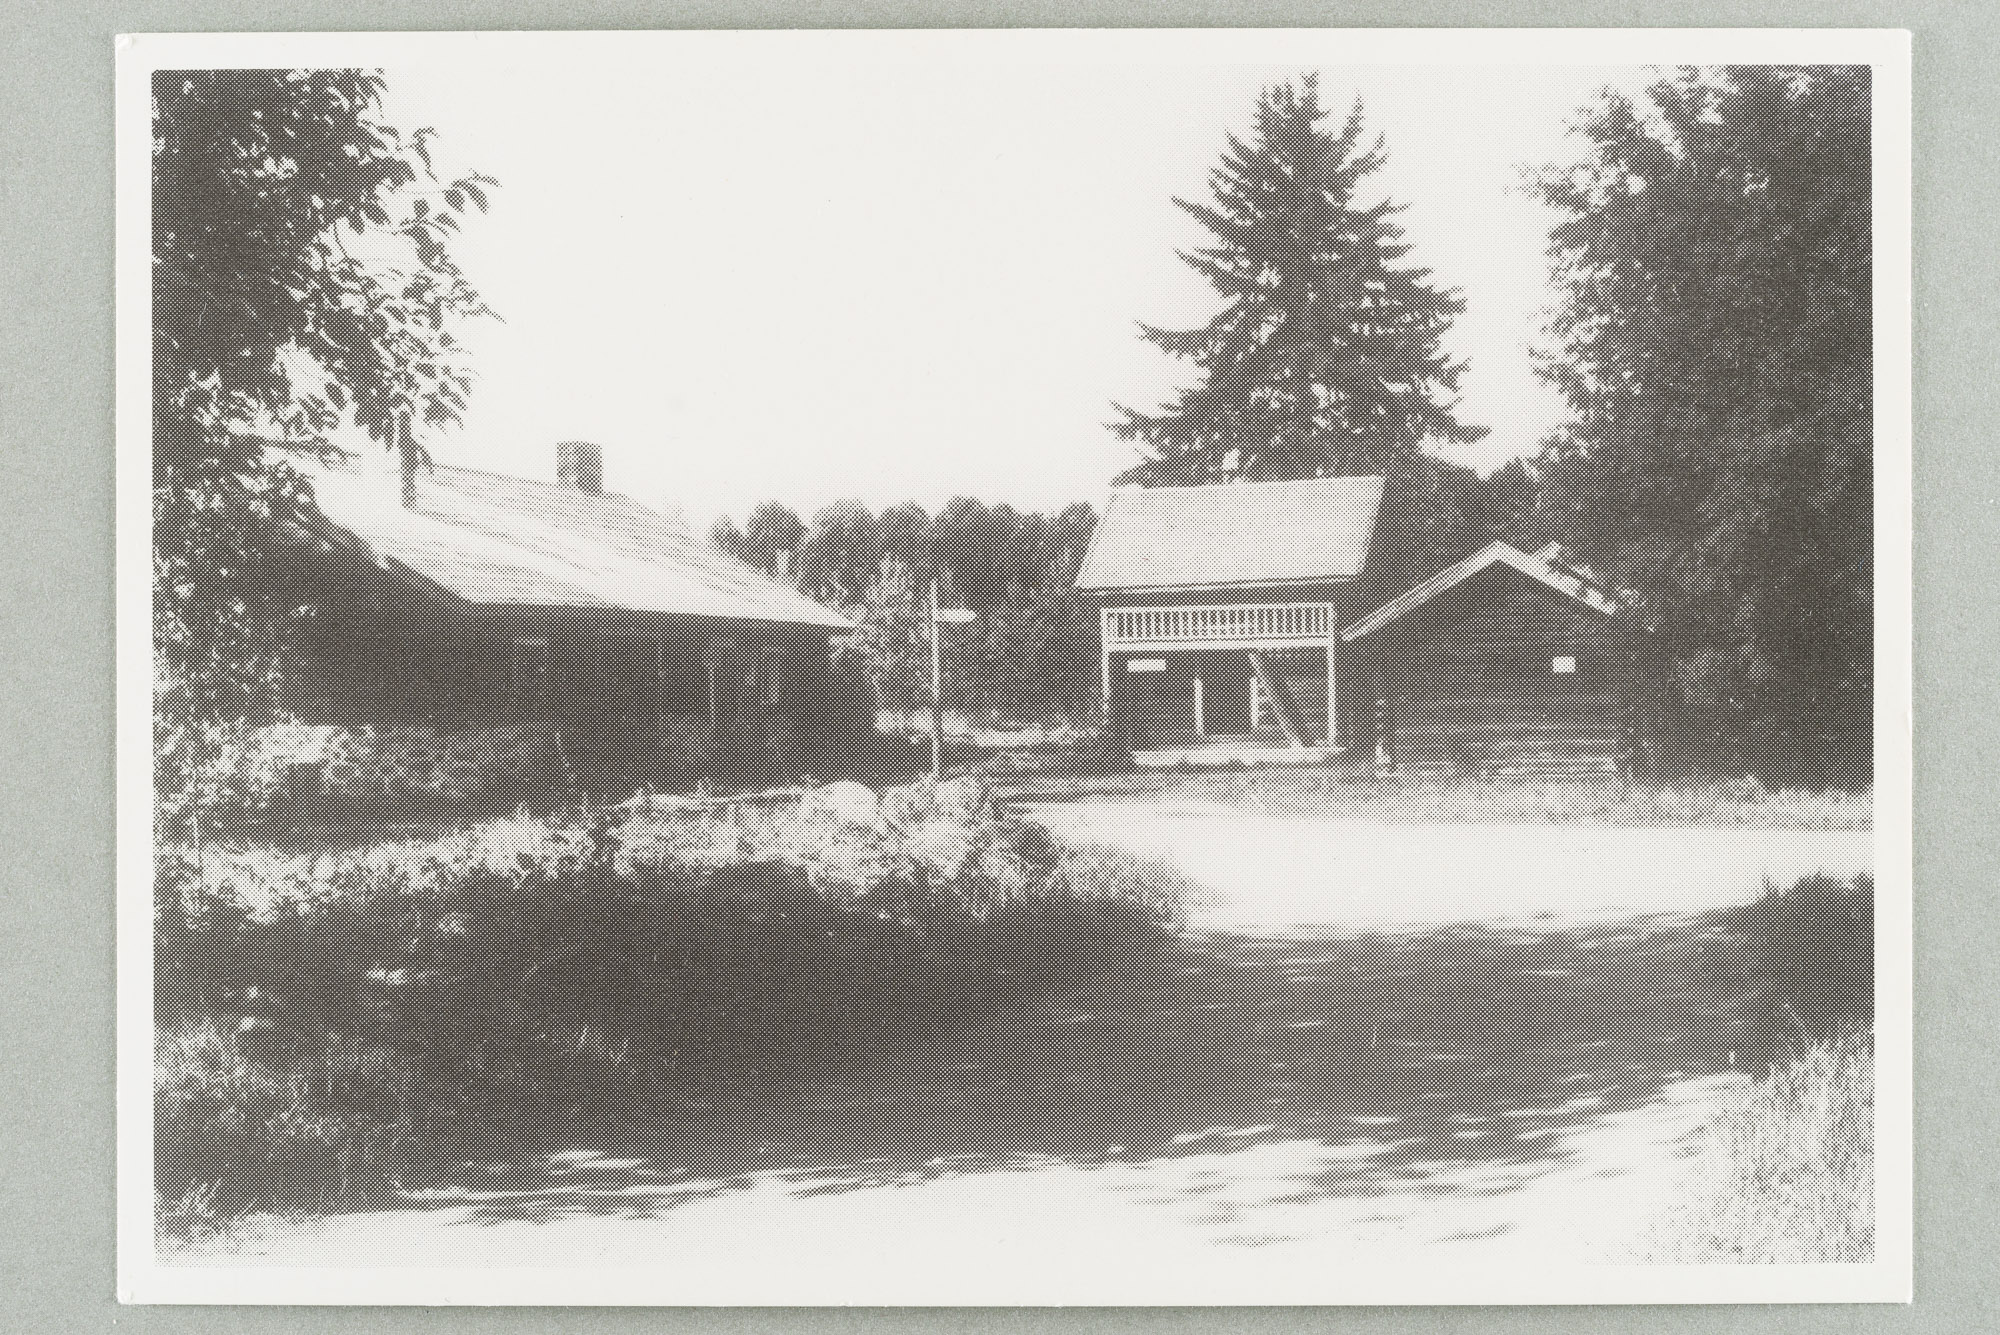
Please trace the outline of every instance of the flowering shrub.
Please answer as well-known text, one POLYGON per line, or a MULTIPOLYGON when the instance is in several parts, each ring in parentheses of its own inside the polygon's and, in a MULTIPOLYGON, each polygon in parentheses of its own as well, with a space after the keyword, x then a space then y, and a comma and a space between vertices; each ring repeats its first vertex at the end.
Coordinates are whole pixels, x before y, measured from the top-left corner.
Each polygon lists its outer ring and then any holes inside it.
POLYGON ((201 832, 255 826, 270 816, 296 789, 301 775, 311 775, 317 788, 320 774, 339 772, 356 764, 359 748, 355 738, 339 729, 311 726, 288 720, 254 726, 239 719, 223 722, 177 722, 164 712, 155 712, 155 793, 157 825, 170 837, 199 837, 201 832))
POLYGON ((241 1044, 208 1021, 171 1026, 157 1035, 154 1074, 154 1116, 157 1194, 169 1202, 197 1197, 220 1214, 257 1205, 323 1209, 360 1200, 371 1190, 392 1183, 402 1141, 409 1133, 414 1074, 411 1062, 385 1049, 329 1039, 314 1079, 300 1073, 284 1074, 245 1055, 241 1044))
MULTIPOLYGON (((523 1134, 580 1109, 617 1107, 698 1065, 800 1061, 842 1049, 857 1029, 897 1032, 967 1014, 999 990, 1133 957, 1177 929, 1184 886, 1170 869, 1108 850, 1062 848, 1042 825, 1007 814, 976 781, 873 792, 840 784, 769 805, 653 800, 547 820, 519 814, 438 835, 331 853, 253 846, 163 844, 158 853, 156 980, 164 1037, 159 1129, 231 1164, 284 1157, 301 1137, 348 1149, 312 1157, 301 1172, 337 1197, 359 1189, 324 1174, 384 1173, 388 1145, 407 1167, 464 1133, 523 1134)), ((202 1185, 198 1162, 165 1146, 159 1191, 171 1201, 202 1185)), ((229 1190, 266 1204, 257 1173, 243 1168, 229 1190)))

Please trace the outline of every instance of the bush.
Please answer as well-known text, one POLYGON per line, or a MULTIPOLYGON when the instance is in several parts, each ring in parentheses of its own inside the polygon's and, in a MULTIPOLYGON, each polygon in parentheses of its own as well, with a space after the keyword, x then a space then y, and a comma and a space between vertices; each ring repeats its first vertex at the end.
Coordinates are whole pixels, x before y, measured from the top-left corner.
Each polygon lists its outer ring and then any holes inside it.
POLYGON ((411 1063, 392 1052, 330 1038, 315 1071, 285 1074, 250 1058, 211 1021, 164 1028, 157 1036, 154 1085, 155 1187, 157 1195, 187 1217, 183 1227, 192 1229, 253 1207, 320 1209, 359 1202, 394 1179, 394 1168, 410 1132, 415 1073, 411 1063))
POLYGON ((1834 1033, 1863 1031, 1872 1025, 1874 980, 1874 882, 1864 873, 1848 881, 1814 874, 1785 889, 1767 884, 1761 898, 1725 916, 1726 928, 1741 938, 1740 970, 1762 1027, 1795 1043, 1810 1042, 1834 1033))
POLYGON ((338 1201, 429 1163, 473 1127, 500 1138, 546 1130, 552 1119, 618 1117, 694 1067, 800 1066, 874 1036, 898 1041, 972 1010, 1004 989, 1134 957, 1178 928, 1184 887, 1169 869, 1104 850, 1061 848, 1043 826, 1006 814, 981 784, 961 779, 883 793, 844 783, 767 805, 650 799, 550 820, 518 815, 433 837, 320 856, 253 847, 160 849, 155 983, 163 1025, 159 1093, 163 1200, 218 1182, 234 1204, 338 1201))

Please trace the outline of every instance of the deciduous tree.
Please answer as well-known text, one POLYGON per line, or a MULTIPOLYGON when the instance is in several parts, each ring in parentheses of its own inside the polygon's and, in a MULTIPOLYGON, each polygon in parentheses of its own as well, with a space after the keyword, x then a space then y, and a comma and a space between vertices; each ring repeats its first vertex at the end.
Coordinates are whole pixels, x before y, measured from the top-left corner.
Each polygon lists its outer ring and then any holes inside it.
POLYGON ((752 511, 744 525, 741 558, 769 574, 776 576, 783 572, 788 579, 796 574, 799 553, 807 532, 805 525, 796 512, 779 502, 764 502, 752 511))
POLYGON ((799 575, 803 592, 838 606, 860 600, 879 568, 882 550, 875 517, 865 506, 854 500, 840 500, 824 507, 815 515, 801 550, 799 575))
POLYGON ((1872 459, 1870 82, 1866 67, 1750 68, 1681 72, 1655 83, 1639 103, 1609 93, 1578 123, 1582 156, 1539 172, 1539 194, 1562 215, 1549 249, 1557 300, 1543 354, 1543 372, 1569 399, 1572 415, 1540 459, 1541 492, 1564 510, 1565 536, 1581 557, 1630 590, 1677 684, 1709 719, 1720 757, 1789 781, 1854 780, 1867 774, 1872 696, 1872 459))
POLYGON ((451 255, 451 242, 469 208, 485 209, 491 179, 475 174, 444 182, 431 167, 431 131, 402 132, 384 116, 382 75, 362 70, 228 70, 158 71, 152 89, 154 564, 157 683, 161 705, 186 722, 237 721, 272 709, 275 654, 288 608, 272 604, 271 541, 281 522, 309 511, 310 494, 274 446, 328 453, 343 423, 356 423, 381 447, 400 441, 421 455, 425 429, 451 426, 463 413, 472 372, 453 330, 487 308, 451 255))

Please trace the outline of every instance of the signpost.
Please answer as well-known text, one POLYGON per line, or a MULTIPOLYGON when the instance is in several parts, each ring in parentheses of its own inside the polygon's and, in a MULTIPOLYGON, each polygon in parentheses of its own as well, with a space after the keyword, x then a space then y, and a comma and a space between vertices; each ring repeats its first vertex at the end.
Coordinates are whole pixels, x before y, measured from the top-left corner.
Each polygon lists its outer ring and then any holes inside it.
POLYGON ((942 776, 942 744, 941 723, 943 688, 942 626, 971 624, 977 615, 969 609, 944 609, 940 607, 940 581, 932 579, 930 589, 931 658, 931 703, 930 752, 932 777, 935 783, 942 776))

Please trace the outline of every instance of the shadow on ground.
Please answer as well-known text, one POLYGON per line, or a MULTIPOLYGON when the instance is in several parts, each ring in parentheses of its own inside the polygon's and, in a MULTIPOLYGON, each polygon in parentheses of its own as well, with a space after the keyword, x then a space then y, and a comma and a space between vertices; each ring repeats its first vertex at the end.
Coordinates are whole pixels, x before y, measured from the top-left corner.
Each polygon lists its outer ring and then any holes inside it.
POLYGON ((1192 1205, 1223 1192, 1230 1164, 1263 1174, 1265 1203, 1303 1204, 1331 1197, 1504 1197, 1563 1167, 1578 1137, 1658 1098, 1665 1087, 1757 1060, 1747 1009, 1726 962, 1729 940, 1712 918, 1661 917, 1591 928, 1463 927, 1404 934, 1279 938, 1218 934, 1192 939, 1136 968, 990 1013, 908 1051, 851 1054, 837 1063, 733 1073, 715 1089, 692 1090, 584 1143, 536 1145, 513 1165, 468 1166, 461 1180, 412 1202, 459 1209, 466 1224, 555 1219, 576 1213, 644 1219, 753 1187, 802 1198, 975 1174, 1129 1167, 1144 1189, 1192 1205))

